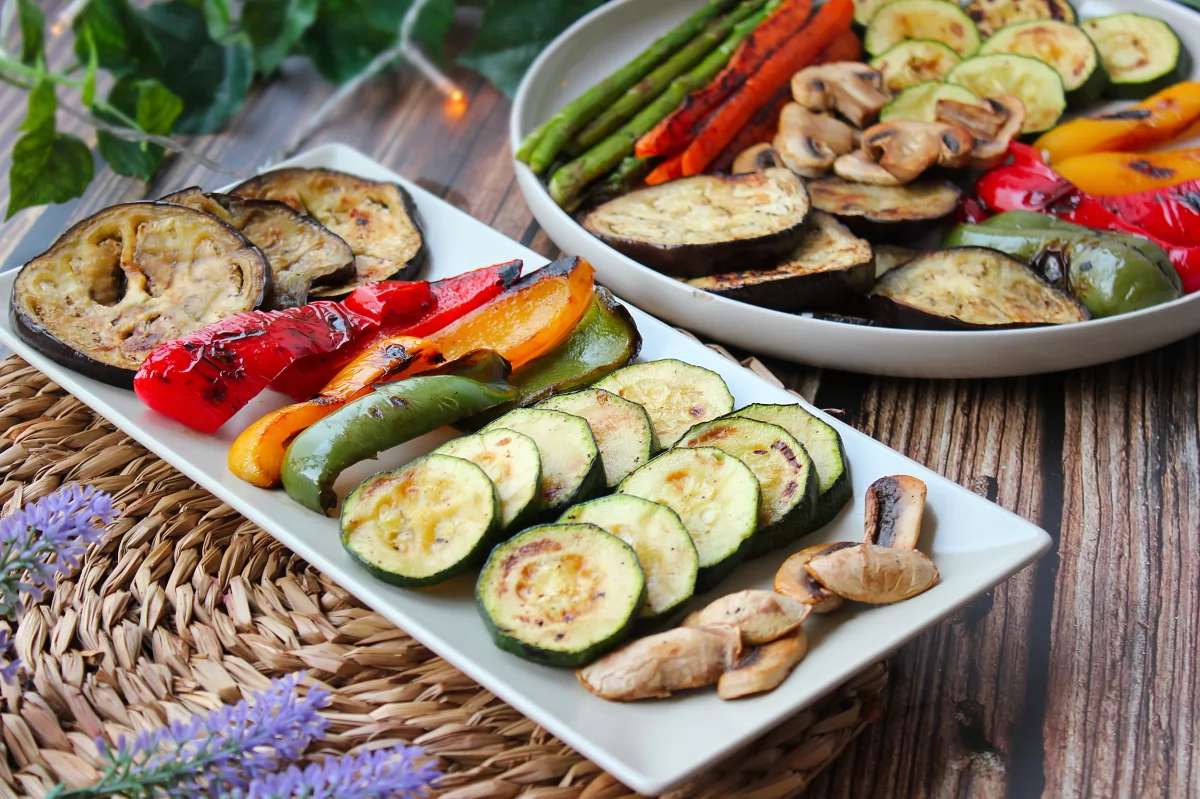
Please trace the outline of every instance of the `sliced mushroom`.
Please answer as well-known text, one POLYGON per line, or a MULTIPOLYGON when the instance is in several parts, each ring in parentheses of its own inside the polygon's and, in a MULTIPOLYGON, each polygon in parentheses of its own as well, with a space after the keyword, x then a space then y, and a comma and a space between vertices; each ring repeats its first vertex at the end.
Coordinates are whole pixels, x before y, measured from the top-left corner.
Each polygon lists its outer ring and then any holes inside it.
POLYGON ((972 154, 971 166, 976 169, 989 169, 999 166, 1006 157, 1010 143, 1021 134, 1026 117, 1026 107, 1018 97, 1011 95, 1002 95, 985 100, 990 107, 1002 109, 1007 116, 1006 120, 999 130, 989 141, 976 141, 972 154))
POLYGON ((737 662, 742 650, 740 633, 735 627, 681 627, 637 640, 576 671, 577 678, 591 692, 611 701, 627 701, 655 697, 667 697, 674 691, 702 687, 716 683, 724 672, 737 662))
POLYGON ((864 131, 860 151, 867 160, 876 162, 901 182, 910 182, 941 160, 962 158, 964 164, 970 153, 972 143, 968 133, 961 127, 954 131, 944 123, 933 123, 909 120, 896 120, 875 125, 864 131))
POLYGON ((804 177, 818 177, 826 173, 839 155, 850 152, 855 146, 855 131, 847 124, 831 116, 811 112, 795 103, 788 103, 780 113, 779 129, 774 140, 774 147, 787 167, 804 177))
POLYGON ((809 67, 798 72, 792 78, 792 94, 795 101, 811 111, 836 111, 856 127, 863 128, 876 118, 883 106, 891 99, 890 95, 883 87, 883 76, 879 71, 865 64, 856 62, 835 62, 822 65, 809 67))
POLYGON ((974 138, 966 127, 955 123, 934 123, 942 126, 940 133, 941 146, 937 162, 939 166, 954 169, 965 168, 970 161, 973 153, 974 138))
POLYGON ((731 168, 733 174, 760 172, 770 168, 784 168, 785 166, 779 154, 770 143, 760 143, 744 150, 734 160, 731 168))
POLYGON ((782 683, 807 654, 808 639, 802 628, 794 634, 767 644, 747 650, 733 667, 720 676, 718 683, 718 697, 727 700, 772 690, 782 683))
POLYGON ((906 474, 879 478, 867 490, 865 504, 865 543, 896 549, 910 550, 915 549, 919 538, 927 490, 925 482, 906 474))
POLYGON ((936 103, 935 117, 938 121, 958 124, 967 128, 977 141, 990 141, 998 134, 1008 118, 1008 114, 1002 107, 994 106, 990 103, 965 103, 949 99, 939 99, 936 103))
POLYGON ((839 177, 850 182, 884 186, 901 186, 907 181, 902 181, 878 163, 868 159, 861 150, 837 157, 833 165, 833 172, 839 177))
POLYGON ((778 593, 807 605, 816 613, 829 613, 840 609, 843 603, 842 598, 824 587, 808 573, 806 566, 812 558, 855 545, 849 541, 811 546, 794 554, 781 565, 774 579, 774 590, 778 593))
POLYGON ((716 625, 726 625, 735 627, 741 631, 743 642, 748 645, 757 645, 776 640, 798 629, 812 610, 811 606, 773 591, 749 589, 719 598, 701 610, 688 615, 683 622, 684 627, 700 627, 716 625))
POLYGON ((870 604, 890 604, 908 599, 929 589, 939 580, 938 570, 931 560, 918 550, 904 550, 865 544, 861 544, 814 557, 806 565, 806 569, 822 586, 847 599, 870 604))

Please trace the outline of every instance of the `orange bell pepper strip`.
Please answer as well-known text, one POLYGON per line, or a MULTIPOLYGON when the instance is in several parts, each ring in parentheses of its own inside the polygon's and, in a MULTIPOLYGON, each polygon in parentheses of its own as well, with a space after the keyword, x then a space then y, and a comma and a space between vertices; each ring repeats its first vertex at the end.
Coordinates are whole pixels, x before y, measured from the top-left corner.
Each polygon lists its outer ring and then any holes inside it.
POLYGON ((231 446, 228 456, 228 465, 233 475, 258 487, 269 488, 279 484, 281 470, 288 444, 301 432, 348 403, 370 392, 375 384, 386 379, 394 379, 432 368, 443 361, 436 347, 426 340, 407 336, 392 336, 379 341, 341 370, 313 399, 281 408, 264 416, 241 433, 231 446))
POLYGON ((1049 163, 1054 164, 1069 158, 1099 152, 1135 152, 1165 143, 1183 135, 1200 120, 1200 82, 1189 81, 1176 84, 1128 108, 1091 117, 1079 118, 1058 126, 1039 137, 1034 144, 1034 148, 1045 153, 1049 163))
POLYGON ((854 0, 830 0, 815 12, 806 26, 791 37, 763 63, 760 69, 747 80, 743 87, 718 109, 683 154, 683 171, 685 176, 700 174, 714 161, 760 107, 766 104, 781 88, 789 83, 794 73, 811 63, 823 49, 850 27, 854 11, 854 0))
POLYGON ((1098 195, 1121 195, 1166 188, 1200 178, 1200 148, 1149 153, 1096 153, 1069 158, 1054 165, 1055 171, 1083 192, 1098 195))
POLYGON ((493 350, 506 359, 515 371, 528 362, 550 351, 569 336, 589 306, 594 288, 594 269, 585 259, 571 257, 558 260, 526 276, 494 300, 430 336, 431 341, 449 362, 477 350, 493 350))

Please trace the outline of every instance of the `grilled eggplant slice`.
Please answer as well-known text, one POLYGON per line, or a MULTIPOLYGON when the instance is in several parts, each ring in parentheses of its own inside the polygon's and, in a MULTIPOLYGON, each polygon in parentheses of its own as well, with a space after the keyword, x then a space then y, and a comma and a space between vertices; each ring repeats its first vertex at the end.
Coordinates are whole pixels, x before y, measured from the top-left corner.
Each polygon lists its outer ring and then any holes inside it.
POLYGON ((266 173, 240 184, 229 192, 234 196, 279 201, 315 219, 347 243, 355 256, 355 276, 347 282, 316 288, 312 292, 313 297, 332 298, 344 296, 359 286, 390 279, 404 280, 416 278, 427 258, 423 234, 417 222, 415 205, 410 194, 398 184, 368 180, 334 170, 287 168, 266 173))
POLYGON ((771 269, 733 272, 688 280, 688 284, 715 294, 762 307, 787 312, 844 307, 870 290, 874 283, 874 270, 871 244, 853 235, 834 216, 814 210, 810 216, 809 229, 799 247, 779 265, 771 269))
POLYGON ((306 304, 311 286, 343 283, 353 278, 355 258, 348 244, 315 220, 298 212, 286 204, 270 200, 246 199, 215 193, 206 193, 193 186, 165 197, 159 201, 183 205, 216 216, 237 229, 265 255, 271 270, 273 288, 262 304, 266 310, 281 310, 306 304))
POLYGON ((794 250, 804 237, 810 202, 802 179, 788 169, 770 168, 759 172, 736 175, 697 175, 638 190, 598 206, 584 217, 582 226, 614 249, 669 276, 686 279, 711 275, 732 268, 746 269, 771 265, 794 250))
POLYGON ((927 232, 930 224, 953 213, 962 191, 952 183, 937 181, 920 181, 901 186, 870 185, 852 182, 836 177, 826 177, 807 183, 814 209, 835 215, 851 232, 874 241, 906 240, 927 232))
POLYGON ((925 253, 884 275, 872 292, 871 301, 877 318, 893 326, 927 329, 998 329, 1072 323, 1090 318, 1085 308, 1068 295, 1054 288, 1023 263, 999 251, 980 247, 963 247, 925 253))
POLYGON ((269 285, 270 273, 265 256, 234 228, 214 217, 184 206, 139 202, 110 207, 72 226, 45 252, 23 266, 16 280, 9 312, 19 336, 52 360, 89 377, 120 387, 132 387, 133 376, 145 358, 160 344, 183 336, 225 317, 259 307, 269 285))

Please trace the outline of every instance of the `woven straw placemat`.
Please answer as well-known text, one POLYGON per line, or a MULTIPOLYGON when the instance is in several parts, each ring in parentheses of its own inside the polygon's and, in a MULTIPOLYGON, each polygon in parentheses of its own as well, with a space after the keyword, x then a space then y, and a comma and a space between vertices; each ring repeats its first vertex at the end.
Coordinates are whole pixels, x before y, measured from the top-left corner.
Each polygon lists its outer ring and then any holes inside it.
MULTIPOLYGON (((270 678, 301 669, 332 692, 330 736, 312 754, 415 743, 440 760, 439 799, 613 799, 634 793, 446 663, 223 503, 166 464, 16 356, 0 361, 0 497, 5 514, 66 484, 78 481, 112 493, 122 515, 87 556, 80 572, 26 612, 15 633, 16 650, 26 667, 19 685, 2 689, 0 797, 44 796, 55 782, 85 785, 95 776, 97 735, 109 740, 239 699, 267 686, 270 678)), ((887 671, 881 663, 670 797, 678 799, 780 799, 797 795, 868 724, 876 718, 887 671)))

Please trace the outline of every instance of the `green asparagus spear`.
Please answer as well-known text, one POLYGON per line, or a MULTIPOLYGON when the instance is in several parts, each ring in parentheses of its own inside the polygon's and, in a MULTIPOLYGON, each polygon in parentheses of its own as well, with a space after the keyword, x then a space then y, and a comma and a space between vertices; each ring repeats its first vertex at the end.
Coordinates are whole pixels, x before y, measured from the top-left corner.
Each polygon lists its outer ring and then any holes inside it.
POLYGON ((690 69, 721 43, 735 26, 762 6, 762 0, 745 0, 729 14, 709 23, 701 33, 673 56, 628 90, 613 104, 581 130, 572 144, 580 152, 586 151, 630 119, 634 114, 667 89, 672 80, 690 69))
POLYGON ((553 199, 561 206, 567 206, 574 202, 574 198, 590 182, 616 166, 633 152, 637 140, 675 109, 687 95, 710 82, 726 64, 736 48, 773 9, 768 6, 736 26, 731 34, 693 70, 675 79, 666 90, 622 127, 585 153, 557 170, 550 179, 548 188, 553 199))
POLYGON ((534 173, 541 174, 553 162, 559 151, 578 130, 650 71, 693 38, 708 21, 732 7, 737 0, 710 0, 703 7, 678 26, 660 38, 639 56, 585 92, 562 109, 536 131, 535 136, 540 132, 536 145, 531 145, 528 138, 518 150, 518 155, 528 152, 528 162, 534 173))
POLYGON ((598 205, 629 192, 646 176, 661 159, 656 157, 646 158, 638 158, 630 156, 624 159, 619 166, 601 180, 597 181, 589 191, 578 194, 572 204, 563 209, 572 214, 585 203, 589 205, 598 205))

